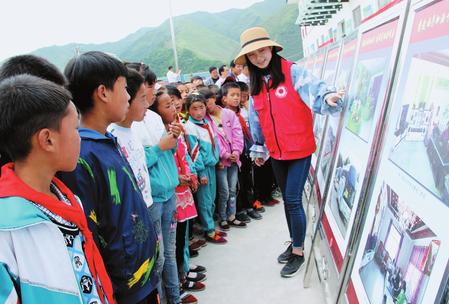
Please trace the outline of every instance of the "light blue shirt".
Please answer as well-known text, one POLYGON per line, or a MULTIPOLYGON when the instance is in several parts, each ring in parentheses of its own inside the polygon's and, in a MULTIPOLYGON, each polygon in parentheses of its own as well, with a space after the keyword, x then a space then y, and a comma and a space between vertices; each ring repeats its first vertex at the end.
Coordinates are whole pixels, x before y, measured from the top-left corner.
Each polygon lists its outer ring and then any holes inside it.
MULTIPOLYGON (((332 115, 339 113, 343 108, 343 101, 340 99, 335 107, 328 105, 326 101, 325 101, 328 94, 336 92, 336 88, 332 86, 328 86, 325 82, 312 75, 311 72, 295 64, 291 65, 291 78, 295 89, 305 104, 315 113, 325 115, 331 114, 332 115)), ((250 97, 249 118, 250 128, 253 139, 255 143, 251 148, 251 156, 253 159, 259 157, 266 159, 268 158, 268 152, 265 146, 264 147, 265 141, 261 128, 258 114, 254 109, 254 101, 252 97, 250 97)), ((264 78, 267 83, 270 77, 269 75, 264 78)))

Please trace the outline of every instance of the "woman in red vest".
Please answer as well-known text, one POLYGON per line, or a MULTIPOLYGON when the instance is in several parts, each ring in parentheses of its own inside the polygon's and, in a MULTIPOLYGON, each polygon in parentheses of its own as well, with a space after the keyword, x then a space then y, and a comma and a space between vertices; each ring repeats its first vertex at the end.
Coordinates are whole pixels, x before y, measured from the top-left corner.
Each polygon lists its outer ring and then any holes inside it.
POLYGON ((342 107, 342 92, 338 93, 323 82, 312 76, 308 71, 281 57, 277 53, 282 50, 282 46, 271 40, 266 30, 260 27, 255 27, 244 31, 240 37, 242 50, 235 59, 236 64, 247 64, 250 72, 250 126, 255 144, 251 149, 251 153, 256 165, 261 166, 270 156, 274 173, 282 192, 287 222, 291 240, 289 247, 277 258, 280 263, 286 264, 281 271, 281 276, 290 277, 296 274, 304 263, 303 247, 305 238, 306 218, 302 203, 302 194, 310 166, 311 156, 316 148, 313 130, 312 111, 321 114, 329 114, 341 111, 342 107))

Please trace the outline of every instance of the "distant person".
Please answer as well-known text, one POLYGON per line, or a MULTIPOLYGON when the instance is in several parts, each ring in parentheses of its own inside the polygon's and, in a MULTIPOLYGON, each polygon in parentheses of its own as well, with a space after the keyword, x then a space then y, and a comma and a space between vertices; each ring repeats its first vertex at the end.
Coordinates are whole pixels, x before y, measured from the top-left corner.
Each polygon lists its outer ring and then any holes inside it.
POLYGON ((228 69, 227 65, 222 65, 221 67, 220 65, 218 72, 219 70, 219 79, 214 83, 219 87, 223 86, 222 85, 225 81, 229 75, 229 67, 228 69))
POLYGON ((306 219, 302 201, 302 196, 306 179, 310 168, 311 156, 316 149, 316 145, 313 132, 313 122, 311 108, 318 113, 327 113, 341 111, 342 95, 328 89, 326 83, 315 78, 308 71, 303 69, 279 56, 278 52, 282 50, 282 46, 270 39, 267 31, 260 27, 254 27, 243 32, 240 38, 242 49, 235 59, 236 64, 249 64, 251 97, 250 104, 250 124, 252 136, 255 144, 251 149, 253 158, 257 166, 262 166, 270 156, 274 173, 282 192, 287 222, 292 242, 285 252, 279 256, 278 261, 286 264, 281 271, 281 276, 290 277, 296 274, 301 268, 305 261, 303 249, 306 230, 306 219))
POLYGON ((78 115, 70 93, 60 85, 31 75, 19 75, 3 80, 0 85, 0 145, 12 161, 3 167, 0 182, 0 273, 1 280, 0 302, 5 303, 114 303, 112 285, 99 251, 90 231, 79 199, 58 179, 54 177, 57 171, 71 172, 76 167, 80 149, 80 138, 78 132, 78 115))
POLYGON ((246 64, 244 64, 242 69, 242 73, 237 76, 237 79, 238 81, 246 83, 248 86, 250 82, 249 73, 248 65, 246 64))
POLYGON ((170 83, 175 83, 180 81, 180 75, 181 71, 179 70, 175 72, 174 73, 173 66, 169 66, 168 69, 168 71, 166 75, 167 77, 167 82, 170 83))
POLYGON ((73 96, 73 101, 81 114, 79 133, 81 137, 81 150, 78 164, 73 172, 60 174, 61 179, 79 196, 83 204, 84 212, 88 218, 89 227, 98 245, 114 287, 114 294, 118 303, 139 303, 144 300, 148 303, 157 303, 157 294, 156 285, 158 281, 154 265, 158 252, 157 236, 141 192, 137 186, 132 167, 125 158, 113 135, 106 130, 111 123, 124 121, 129 107, 128 101, 130 97, 126 89, 127 69, 124 64, 115 58, 101 52, 94 51, 79 55, 69 61, 65 69, 65 74, 69 83, 68 87, 73 96))
POLYGON ((202 77, 200 76, 193 76, 191 80, 191 83, 194 85, 195 89, 198 89, 198 86, 204 86, 204 82, 202 77))
POLYGON ((217 67, 213 66, 209 68, 210 77, 206 79, 207 80, 203 83, 207 86, 215 84, 218 80, 219 79, 219 75, 217 67))
POLYGON ((230 63, 230 71, 229 76, 232 77, 234 82, 238 80, 237 78, 242 72, 242 68, 244 67, 240 64, 236 64, 233 59, 230 63))

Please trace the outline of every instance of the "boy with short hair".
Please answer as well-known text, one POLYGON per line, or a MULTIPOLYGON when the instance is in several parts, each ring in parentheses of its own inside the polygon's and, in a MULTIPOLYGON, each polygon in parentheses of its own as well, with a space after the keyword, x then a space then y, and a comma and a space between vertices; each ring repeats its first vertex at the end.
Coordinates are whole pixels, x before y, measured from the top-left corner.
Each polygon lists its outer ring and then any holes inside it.
MULTIPOLYGON (((66 80, 64 76, 58 69, 56 66, 45 59, 34 55, 19 55, 10 58, 6 60, 0 68, 0 81, 13 76, 23 74, 28 74, 39 77, 46 80, 53 82, 62 86, 66 85, 66 80)), ((7 163, 12 161, 5 155, 1 155, 0 160, 0 167, 7 163)))
POLYGON ((119 148, 115 137, 106 130, 110 123, 122 121, 125 117, 129 106, 128 101, 130 97, 126 90, 127 69, 120 61, 102 52, 87 52, 72 59, 64 69, 74 101, 81 113, 81 153, 76 170, 71 173, 61 174, 62 178, 73 191, 82 199, 85 213, 88 217, 90 227, 102 254, 105 264, 114 286, 115 295, 119 303, 157 303, 157 293, 155 289, 157 281, 153 266, 156 258, 158 245, 155 232, 142 195, 137 185, 132 169, 119 148))
POLYGON ((101 257, 90 232, 80 202, 66 186, 54 176, 58 171, 72 171, 75 167, 79 154, 78 115, 69 92, 61 86, 31 75, 21 75, 8 78, 0 83, 0 139, 1 153, 6 154, 13 161, 2 167, 2 175, 0 179, 0 253, 0 302, 5 303, 100 303, 114 303, 112 286, 101 257))

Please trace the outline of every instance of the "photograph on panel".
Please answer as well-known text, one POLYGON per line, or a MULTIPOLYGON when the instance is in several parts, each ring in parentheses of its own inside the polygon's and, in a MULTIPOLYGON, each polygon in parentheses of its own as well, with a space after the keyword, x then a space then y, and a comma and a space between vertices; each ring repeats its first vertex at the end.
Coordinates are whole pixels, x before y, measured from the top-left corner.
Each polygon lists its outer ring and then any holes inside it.
POLYGON ((357 187, 361 180, 360 172, 361 172, 360 166, 355 158, 351 157, 341 149, 338 154, 333 183, 331 184, 329 205, 340 232, 344 239, 346 234, 355 202, 356 192, 357 187))
POLYGON ((449 46, 449 0, 434 2, 417 10, 414 19, 404 64, 397 101, 402 106, 397 111, 394 118, 394 128, 392 132, 393 142, 389 158, 397 166, 432 193, 447 206, 449 206, 449 46))
POLYGON ((313 131, 317 147, 314 153, 315 157, 318 157, 321 147, 320 147, 322 136, 323 130, 325 125, 326 117, 325 115, 315 114, 314 117, 313 131))
POLYGON ((359 138, 368 143, 373 130, 375 126, 374 122, 377 106, 382 104, 386 88, 385 78, 388 73, 390 60, 393 50, 393 45, 395 40, 398 21, 396 19, 379 26, 362 34, 358 58, 348 98, 348 111, 346 118, 345 127, 359 138))
POLYGON ((359 270, 361 280, 368 298, 372 304, 397 303, 421 303, 430 278, 440 245, 440 239, 409 206, 408 202, 403 200, 388 184, 383 183, 375 208, 375 214, 367 240, 359 270))
POLYGON ((399 116, 395 123, 394 142, 389 159, 442 200, 449 206, 449 49, 443 50, 433 50, 429 52, 416 54, 411 59, 407 82, 405 87, 402 107, 399 116))
POLYGON ((374 59, 360 61, 355 72, 355 81, 354 85, 356 94, 351 96, 348 110, 349 112, 347 116, 346 127, 356 135, 367 143, 371 132, 375 110, 381 87, 385 66, 384 60, 374 59))
POLYGON ((338 118, 330 117, 327 130, 326 129, 326 134, 325 139, 322 146, 323 151, 321 153, 321 157, 318 178, 318 183, 319 181, 320 188, 324 187, 324 183, 329 171, 331 163, 333 151, 336 141, 336 133, 338 125, 338 118), (337 123, 331 123, 335 121, 337 123))

